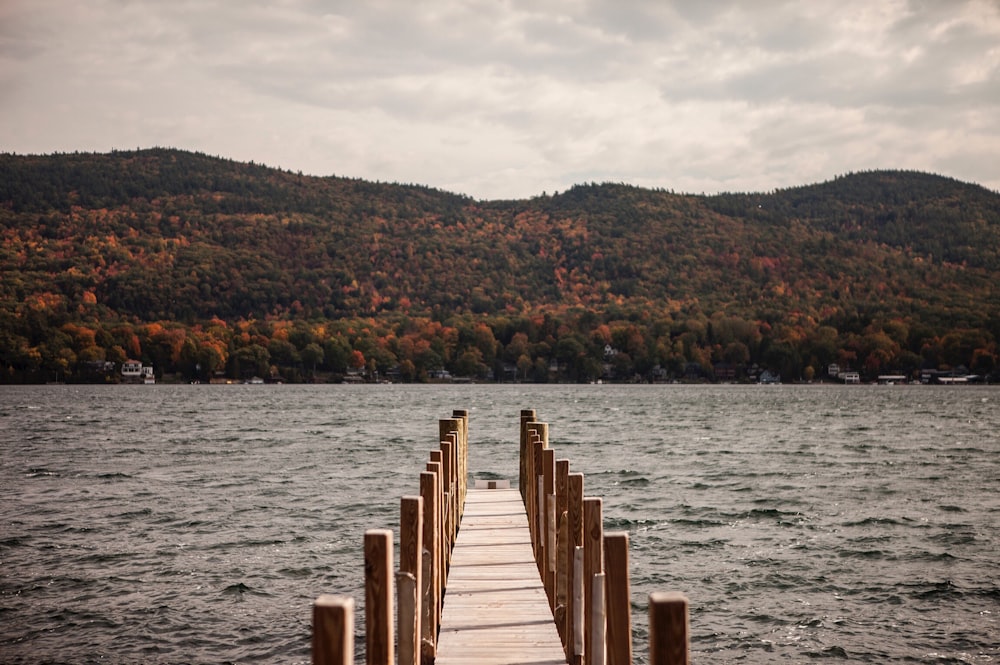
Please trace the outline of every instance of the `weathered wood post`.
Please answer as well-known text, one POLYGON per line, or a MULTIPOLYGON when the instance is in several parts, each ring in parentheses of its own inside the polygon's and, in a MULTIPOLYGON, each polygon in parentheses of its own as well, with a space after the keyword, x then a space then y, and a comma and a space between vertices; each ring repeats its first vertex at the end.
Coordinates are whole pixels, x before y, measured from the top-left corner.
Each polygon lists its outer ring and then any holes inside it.
POLYGON ((400 517, 400 568, 397 578, 397 588, 398 598, 397 609, 398 641, 398 665, 416 665, 420 662, 421 644, 423 573, 423 498, 419 496, 405 496, 401 498, 400 517))
POLYGON ((689 605, 687 597, 683 593, 671 592, 655 592, 649 595, 649 625, 650 665, 689 665, 690 652, 689 645, 689 605))
POLYGON ((444 489, 444 525, 446 562, 450 565, 456 530, 454 509, 455 501, 454 484, 455 480, 454 469, 454 455, 452 441, 443 439, 440 443, 444 489))
POLYGON ((584 517, 583 512, 584 490, 584 476, 580 473, 574 473, 569 475, 568 508, 569 535, 566 567, 568 575, 567 614, 566 623, 567 637, 566 642, 569 647, 569 662, 575 665, 581 665, 584 651, 584 637, 585 633, 583 625, 584 607, 583 574, 583 551, 584 517))
POLYGON ((544 452, 547 447, 545 440, 536 438, 533 445, 533 464, 535 477, 533 484, 534 504, 533 508, 534 512, 529 518, 534 522, 535 536, 535 553, 536 563, 543 582, 545 577, 545 543, 546 539, 545 522, 545 515, 546 499, 544 483, 544 452))
POLYGON ((420 493, 423 500, 423 527, 422 531, 423 553, 422 602, 421 661, 427 663, 432 662, 436 655, 436 645, 440 615, 440 583, 438 579, 440 573, 439 514, 437 474, 431 471, 425 471, 420 474, 420 493))
POLYGON ((469 433, 469 411, 464 409, 457 409, 453 411, 453 417, 459 419, 461 423, 461 436, 459 460, 459 480, 460 490, 459 515, 464 514, 465 500, 467 495, 468 479, 468 455, 469 433))
POLYGON ((366 602, 366 665, 394 665, 394 654, 392 580, 393 536, 392 531, 375 529, 366 532, 364 536, 366 602))
POLYGON ((312 665, 354 665, 354 599, 349 597, 330 595, 321 595, 315 600, 313 610, 312 665))
POLYGON ((527 423, 535 420, 536 414, 535 409, 522 409, 520 413, 520 441, 519 464, 519 489, 522 497, 522 501, 527 502, 527 430, 527 423))
POLYGON ((448 547, 446 536, 446 493, 444 481, 444 466, 442 461, 443 457, 441 450, 431 450, 430 455, 430 460, 427 464, 427 470, 436 474, 438 491, 438 511, 436 544, 438 552, 438 571, 437 580, 439 585, 438 594, 439 608, 438 612, 439 618, 442 600, 447 582, 448 570, 447 566, 448 558, 446 551, 448 547))
POLYGON ((554 612, 555 604, 556 526, 555 466, 555 451, 551 448, 543 451, 543 484, 545 501, 544 508, 545 557, 544 564, 545 570, 543 578, 545 587, 549 598, 550 609, 554 612))
POLYGON ((569 548, 568 502, 568 485, 570 462, 564 459, 557 459, 555 463, 556 469, 555 489, 556 493, 556 554, 555 605, 554 617, 566 654, 571 653, 568 648, 565 616, 568 603, 568 581, 569 577, 567 552, 569 548))
POLYGON ((608 665, 632 665, 631 614, 628 547, 629 538, 627 533, 613 533, 604 535, 605 572, 606 576, 607 660, 608 665))
POLYGON ((584 499, 584 579, 585 637, 584 662, 588 665, 604 665, 604 625, 602 620, 604 615, 603 580, 603 534, 602 499, 589 497, 584 499))

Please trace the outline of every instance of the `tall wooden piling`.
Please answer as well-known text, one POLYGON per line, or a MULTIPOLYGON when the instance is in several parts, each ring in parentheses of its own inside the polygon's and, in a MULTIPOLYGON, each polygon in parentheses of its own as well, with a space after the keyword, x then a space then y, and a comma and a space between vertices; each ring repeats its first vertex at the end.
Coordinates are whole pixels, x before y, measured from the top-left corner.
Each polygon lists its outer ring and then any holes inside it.
POLYGON ((604 635, 594 628, 594 617, 604 615, 603 593, 595 594, 595 579, 603 580, 603 534, 602 499, 589 497, 584 499, 584 562, 583 566, 585 630, 584 661, 586 665, 602 665, 604 661, 603 645, 604 635))
POLYGON ((392 579, 393 535, 391 531, 377 529, 366 531, 364 538, 366 605, 366 665, 394 665, 394 655, 392 579))
POLYGON ((420 662, 423 613, 422 609, 423 587, 423 498, 419 496, 404 496, 401 500, 400 531, 400 570, 397 578, 398 600, 397 604, 398 612, 397 622, 398 630, 398 665, 416 665, 420 662))
POLYGON ((423 572, 421 590, 422 599, 421 636, 421 662, 431 662, 436 652, 436 642, 438 627, 440 623, 441 601, 439 538, 439 513, 438 478, 436 473, 429 471, 420 473, 420 494, 423 501, 422 537, 423 551, 423 572))
POLYGON ((604 566, 606 577, 606 589, 607 661, 608 665, 632 665, 631 612, 628 547, 629 538, 627 533, 612 533, 604 535, 604 566))
POLYGON ((330 595, 321 595, 315 600, 313 610, 312 665, 354 665, 354 600, 349 597, 330 595))
POLYGON ((657 592, 649 595, 649 623, 650 665, 689 665, 690 660, 689 647, 689 619, 688 600, 684 594, 673 592, 657 592))

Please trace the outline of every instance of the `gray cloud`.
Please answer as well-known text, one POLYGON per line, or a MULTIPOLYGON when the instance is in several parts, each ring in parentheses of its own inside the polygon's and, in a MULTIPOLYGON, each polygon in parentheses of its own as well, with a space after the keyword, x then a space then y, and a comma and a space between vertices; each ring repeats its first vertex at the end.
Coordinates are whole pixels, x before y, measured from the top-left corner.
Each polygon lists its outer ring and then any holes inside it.
POLYGON ((805 3, 778 0, 650 3, 639 0, 555 0, 548 2, 477 0, 334 2, 319 0, 174 0, 92 0, 83 6, 52 0, 8 0, 0 9, 0 150, 44 152, 168 145, 314 173, 422 183, 483 198, 524 197, 568 187, 577 182, 613 180, 685 191, 760 190, 822 180, 851 170, 900 167, 936 171, 1000 189, 1000 107, 1000 4, 994 0, 883 2, 821 0, 805 3))

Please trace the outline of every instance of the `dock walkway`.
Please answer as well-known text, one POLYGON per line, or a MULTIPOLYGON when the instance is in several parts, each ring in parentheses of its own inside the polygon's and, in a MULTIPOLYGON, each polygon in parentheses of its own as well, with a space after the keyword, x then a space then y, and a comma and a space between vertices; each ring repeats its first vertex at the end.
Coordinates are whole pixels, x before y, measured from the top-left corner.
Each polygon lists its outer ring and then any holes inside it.
POLYGON ((462 526, 455 544, 441 624, 436 665, 512 665, 516 664, 555 665, 567 663, 560 639, 535 562, 524 508, 518 489, 470 489, 467 494, 462 526))
MULTIPOLYGON (((518 488, 509 490, 509 480, 480 480, 484 487, 468 487, 468 410, 455 410, 452 418, 439 420, 439 448, 431 450, 425 471, 420 472, 419 494, 400 498, 399 571, 393 572, 394 535, 390 529, 370 529, 364 533, 365 601, 365 663, 373 665, 632 665, 631 596, 628 572, 628 533, 603 533, 602 499, 584 496, 584 474, 571 472, 569 460, 557 458, 548 441, 548 424, 538 421, 532 408, 521 411, 518 488)), ((649 664, 654 665, 690 665, 688 600, 682 593, 649 594, 649 664)), ((354 665, 354 599, 325 593, 314 601, 312 652, 314 665, 354 665)))

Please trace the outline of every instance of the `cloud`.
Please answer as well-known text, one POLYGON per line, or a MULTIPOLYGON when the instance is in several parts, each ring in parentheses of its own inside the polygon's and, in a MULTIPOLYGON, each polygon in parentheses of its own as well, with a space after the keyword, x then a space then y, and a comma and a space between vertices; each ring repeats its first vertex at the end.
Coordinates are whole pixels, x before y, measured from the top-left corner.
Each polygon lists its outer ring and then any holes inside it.
POLYGON ((1000 115, 1000 4, 991 1, 933 2, 787 2, 781 0, 649 3, 638 0, 557 0, 546 2, 479 0, 332 2, 317 0, 174 0, 97 0, 73 6, 56 0, 9 0, 0 7, 0 136, 0 150, 44 152, 168 145, 314 173, 426 184, 483 198, 525 197, 587 181, 622 181, 683 191, 758 190, 800 184, 866 168, 914 168, 945 173, 1000 189, 1000 131, 994 119, 1000 115))

